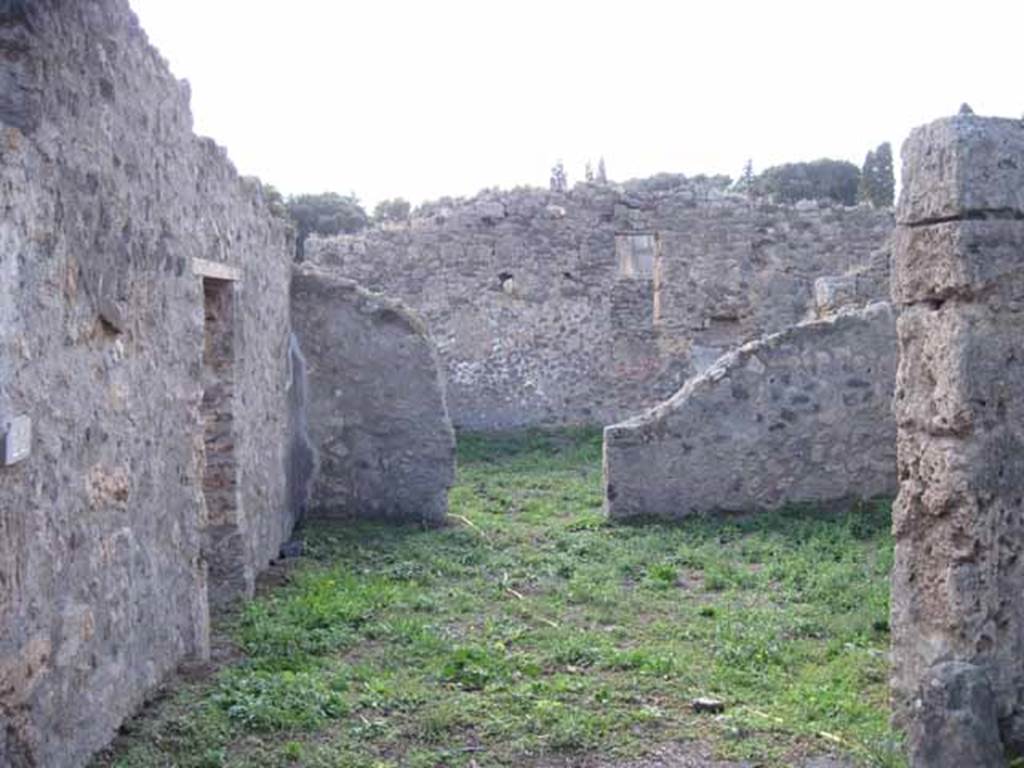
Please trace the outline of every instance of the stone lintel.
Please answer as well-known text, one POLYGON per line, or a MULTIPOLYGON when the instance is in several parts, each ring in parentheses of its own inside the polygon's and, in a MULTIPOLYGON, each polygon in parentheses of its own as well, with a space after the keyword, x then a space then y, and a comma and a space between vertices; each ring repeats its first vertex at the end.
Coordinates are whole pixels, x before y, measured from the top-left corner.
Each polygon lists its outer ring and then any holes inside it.
POLYGON ((199 258, 192 258, 192 271, 194 275, 206 278, 228 281, 239 281, 241 278, 241 270, 237 267, 222 263, 199 258))

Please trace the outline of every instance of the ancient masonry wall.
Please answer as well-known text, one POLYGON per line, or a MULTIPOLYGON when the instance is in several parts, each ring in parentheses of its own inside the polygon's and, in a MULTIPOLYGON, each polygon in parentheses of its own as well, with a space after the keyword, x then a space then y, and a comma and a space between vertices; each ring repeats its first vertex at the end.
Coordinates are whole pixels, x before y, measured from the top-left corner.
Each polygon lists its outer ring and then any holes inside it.
POLYGON ((296 269, 291 286, 293 327, 306 357, 309 388, 309 435, 319 455, 319 470, 314 478, 311 515, 334 518, 367 518, 433 524, 442 522, 447 512, 447 491, 454 480, 455 438, 445 401, 445 388, 437 349, 422 321, 400 303, 366 291, 351 281, 305 264, 296 269))
POLYGON ((484 193, 469 201, 426 208, 406 225, 371 230, 361 235, 309 240, 306 258, 330 266, 367 287, 401 298, 423 316, 437 341, 446 370, 449 408, 456 426, 483 429, 566 423, 610 424, 661 402, 731 347, 800 322, 812 311, 815 278, 840 274, 869 261, 872 253, 883 247, 892 225, 891 212, 805 203, 791 207, 755 205, 744 198, 725 194, 715 182, 674 179, 671 184, 637 183, 623 187, 583 184, 564 194, 532 190, 484 193))
POLYGON ((302 498, 300 481, 289 503, 284 469, 294 418, 289 413, 288 317, 289 243, 284 226, 268 213, 259 184, 239 178, 220 147, 192 135, 187 86, 173 79, 123 0, 38 1, 0 5, 0 285, 0 601, 0 764, 17 768, 78 766, 107 741, 121 721, 180 659, 207 653, 207 602, 250 592, 255 571, 276 554, 302 498), (205 409, 204 349, 224 399, 205 409), (224 463, 205 489, 216 505, 204 498, 204 459, 219 451, 224 463), (208 309, 226 311, 204 332, 208 309))
POLYGON ((894 253, 893 296, 901 307, 899 326, 900 359, 896 390, 900 492, 894 509, 895 561, 892 579, 893 691, 897 720, 908 725, 913 766, 1003 765, 999 736, 1012 755, 1024 753, 1024 452, 1024 125, 1020 121, 962 116, 940 120, 914 131, 903 147, 904 169, 894 253))
POLYGON ((788 503, 846 501, 892 495, 895 491, 895 425, 890 411, 896 364, 895 320, 889 305, 881 302, 819 320, 809 321, 743 346, 720 359, 666 402, 637 417, 605 428, 604 453, 606 510, 614 518, 653 516, 672 518, 719 511, 745 512, 779 507, 788 503))

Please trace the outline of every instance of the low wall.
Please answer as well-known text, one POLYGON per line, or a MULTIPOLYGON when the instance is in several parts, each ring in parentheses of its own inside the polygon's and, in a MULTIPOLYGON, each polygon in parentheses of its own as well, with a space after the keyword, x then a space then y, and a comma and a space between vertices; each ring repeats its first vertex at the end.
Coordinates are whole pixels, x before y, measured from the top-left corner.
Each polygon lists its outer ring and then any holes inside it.
POLYGON ((352 282, 320 269, 300 265, 293 274, 291 290, 293 327, 307 361, 309 435, 319 455, 319 470, 314 479, 311 514, 322 517, 347 517, 440 523, 447 513, 447 491, 454 479, 454 432, 446 408, 444 383, 436 348, 423 323, 400 303, 364 290, 352 282))
POLYGON ((896 364, 895 321, 889 304, 877 303, 866 308, 799 325, 745 345, 719 359, 710 369, 688 382, 674 397, 639 417, 605 428, 604 451, 606 509, 612 518, 651 516, 674 518, 717 511, 742 512, 775 508, 789 503, 837 501, 896 493, 895 425, 890 411, 896 364))

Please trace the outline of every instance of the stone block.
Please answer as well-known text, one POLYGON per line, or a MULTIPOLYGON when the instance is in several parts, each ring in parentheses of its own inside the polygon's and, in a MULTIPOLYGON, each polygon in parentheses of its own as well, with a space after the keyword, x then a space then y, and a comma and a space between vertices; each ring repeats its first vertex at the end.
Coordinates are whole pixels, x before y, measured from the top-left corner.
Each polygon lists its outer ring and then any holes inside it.
POLYGON ((930 768, 962 768, 969 766, 996 768, 1006 765, 1000 741, 996 707, 989 676, 986 670, 978 666, 955 661, 936 664, 922 682, 916 704, 917 714, 909 735, 909 747, 912 765, 930 768))
POLYGON ((897 208, 897 222, 912 225, 986 214, 1022 217, 1024 213, 1024 125, 1021 120, 960 115, 941 119, 915 129, 904 143, 901 152, 903 160, 902 188, 897 208))
POLYGON ((893 286, 893 300, 899 304, 975 297, 994 292, 1001 302, 1024 309, 1024 220, 966 220, 945 222, 919 227, 898 227, 894 235, 893 286))
POLYGON ((831 314, 844 307, 856 305, 859 301, 858 282, 856 276, 828 276, 817 278, 814 283, 814 294, 815 306, 818 316, 823 316, 831 314))
POLYGON ((1021 350, 1021 340, 1024 336, 1024 316, 1013 313, 996 315, 981 305, 944 305, 937 310, 926 304, 906 307, 899 318, 900 356, 894 404, 895 415, 902 429, 919 430, 938 436, 954 434, 964 436, 974 432, 996 428, 1009 420, 1024 418, 1024 355, 1021 350))

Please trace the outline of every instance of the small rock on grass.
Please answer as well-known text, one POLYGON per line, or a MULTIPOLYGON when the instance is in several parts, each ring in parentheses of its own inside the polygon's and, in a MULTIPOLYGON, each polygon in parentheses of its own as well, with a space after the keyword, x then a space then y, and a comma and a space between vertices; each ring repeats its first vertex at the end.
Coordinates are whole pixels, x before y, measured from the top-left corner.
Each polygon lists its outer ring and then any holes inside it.
POLYGON ((725 703, 717 699, 706 697, 699 697, 692 700, 691 705, 693 709, 696 713, 707 713, 718 714, 724 712, 725 708, 725 703))

